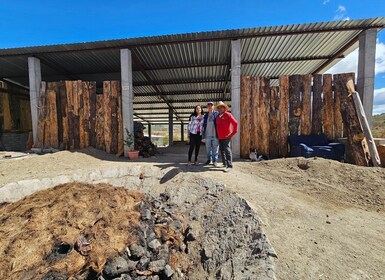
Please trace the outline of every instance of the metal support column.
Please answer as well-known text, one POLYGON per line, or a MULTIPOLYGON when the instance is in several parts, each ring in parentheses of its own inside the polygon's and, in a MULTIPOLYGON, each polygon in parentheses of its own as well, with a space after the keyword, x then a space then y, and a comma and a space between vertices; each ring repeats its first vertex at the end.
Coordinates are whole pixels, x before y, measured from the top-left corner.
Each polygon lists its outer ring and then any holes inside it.
POLYGON ((370 29, 362 32, 359 37, 359 51, 358 64, 357 91, 360 95, 363 105, 366 117, 370 127, 372 122, 374 92, 375 65, 376 42, 377 36, 377 29, 370 29))
POLYGON ((169 146, 172 146, 173 144, 173 112, 172 108, 169 108, 169 146))
MULTIPOLYGON (((126 137, 126 129, 134 135, 133 112, 133 95, 132 72, 132 62, 131 51, 127 49, 120 49, 121 69, 121 75, 122 97, 122 107, 123 125, 124 137, 126 137)), ((124 154, 126 155, 127 151, 129 151, 131 147, 124 145, 124 154)), ((132 148, 134 148, 134 144, 132 144, 132 148)))
POLYGON ((184 123, 181 123, 181 141, 184 142, 184 123))
POLYGON ((37 143, 37 139, 38 119, 38 102, 40 94, 41 76, 41 71, 40 60, 34 57, 28 57, 29 80, 30 100, 31 113, 32 121, 33 141, 35 146, 37 143))
POLYGON ((151 129, 151 123, 148 123, 148 135, 150 142, 152 140, 151 135, 152 134, 151 129))
MULTIPOLYGON (((240 120, 240 90, 241 68, 241 43, 240 39, 231 41, 231 112, 239 124, 240 120)), ((232 139, 232 148, 233 158, 240 158, 240 133, 237 133, 232 139)))

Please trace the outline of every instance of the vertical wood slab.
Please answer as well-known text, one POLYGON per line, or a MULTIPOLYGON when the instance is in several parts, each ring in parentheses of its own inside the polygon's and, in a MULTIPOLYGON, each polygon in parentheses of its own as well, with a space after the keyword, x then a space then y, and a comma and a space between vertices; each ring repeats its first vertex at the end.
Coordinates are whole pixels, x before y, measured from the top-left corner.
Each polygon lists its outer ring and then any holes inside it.
POLYGON ((103 84, 103 91, 104 99, 103 97, 104 105, 104 125, 105 123, 104 130, 104 137, 105 149, 107 153, 111 153, 111 140, 112 142, 111 135, 111 108, 110 104, 111 100, 111 82, 109 81, 104 81, 103 84))
POLYGON ((79 115, 80 103, 80 96, 82 93, 81 85, 81 81, 73 81, 73 89, 72 91, 73 95, 74 117, 73 121, 74 127, 73 133, 74 139, 74 149, 79 149, 80 147, 80 119, 79 115))
POLYGON ((341 111, 341 93, 338 89, 337 91, 334 91, 334 135, 335 139, 337 139, 343 137, 343 121, 341 111))
POLYGON ((352 75, 348 73, 349 74, 337 74, 333 76, 334 82, 335 91, 339 92, 341 100, 341 113, 344 125, 346 126, 347 136, 346 134, 347 139, 346 160, 347 162, 362 166, 368 166, 368 150, 365 141, 364 133, 359 120, 354 104, 353 96, 349 94, 346 84, 348 80, 352 79, 352 75))
POLYGON ((249 76, 242 76, 241 79, 240 103, 240 154, 241 158, 248 158, 250 153, 250 129, 251 97, 251 80, 249 76))
POLYGON ((84 101, 85 97, 84 98, 85 91, 84 93, 85 87, 84 87, 85 82, 80 82, 78 85, 78 94, 79 114, 79 144, 80 148, 84 148, 86 147, 85 140, 85 130, 84 128, 86 124, 85 123, 84 101))
POLYGON ((323 123, 323 130, 329 140, 334 139, 334 101, 332 89, 332 75, 330 74, 324 74, 323 77, 323 117, 322 115, 323 123))
POLYGON ((302 103, 301 124, 301 135, 310 135, 311 133, 311 88, 312 76, 310 75, 302 75, 301 78, 302 103))
POLYGON ((260 145, 258 137, 258 124, 259 118, 258 120, 259 110, 259 99, 258 95, 260 91, 259 90, 259 78, 257 77, 252 77, 251 82, 251 136, 250 143, 251 149, 255 149, 260 150, 260 145))
POLYGON ((300 120, 302 112, 300 95, 301 87, 301 76, 299 75, 294 75, 289 77, 289 129, 290 135, 299 135, 299 132, 300 120))
POLYGON ((96 96, 96 120, 95 124, 96 144, 96 148, 104 151, 105 149, 104 134, 105 129, 104 114, 104 103, 105 105, 104 98, 104 94, 99 94, 97 95, 96 96))
POLYGON ((44 123, 45 123, 44 127, 44 147, 42 148, 50 148, 51 146, 51 124, 50 119, 51 115, 50 108, 50 102, 49 95, 48 93, 53 90, 53 84, 54 83, 51 82, 47 83, 46 96, 46 103, 45 110, 46 110, 45 114, 44 123))
POLYGON ((111 140, 110 153, 115 154, 117 154, 118 150, 118 136, 119 132, 118 125, 118 97, 119 85, 119 81, 111 81, 111 94, 110 105, 109 103, 111 110, 111 140))
POLYGON ((41 84, 40 90, 40 94, 38 102, 38 118, 37 139, 37 143, 34 143, 34 147, 39 148, 44 148, 45 142, 44 144, 45 136, 45 127, 46 107, 46 102, 47 88, 46 90, 47 85, 46 82, 42 81, 41 84))
POLYGON ((289 77, 285 75, 279 76, 279 98, 280 96, 279 111, 280 116, 279 119, 279 156, 284 157, 288 157, 288 125, 289 103, 289 77))
POLYGON ((118 149, 117 156, 122 156, 124 153, 124 142, 123 125, 122 106, 122 93, 120 85, 120 83, 118 83, 118 149))
POLYGON ((59 145, 61 145, 64 149, 68 149, 68 107, 67 103, 66 86, 65 82, 61 81, 63 82, 59 82, 59 97, 60 103, 59 108, 61 117, 58 116, 59 128, 59 133, 61 127, 62 131, 59 135, 59 145))
POLYGON ((321 134, 322 132, 322 109, 323 105, 322 98, 322 93, 323 89, 322 84, 322 74, 315 74, 313 77, 313 96, 312 117, 312 134, 321 134))
POLYGON ((89 114, 90 122, 90 137, 89 135, 90 140, 90 144, 91 146, 96 148, 96 105, 97 101, 96 92, 96 82, 90 82, 89 85, 90 105, 90 116, 89 114))
POLYGON ((259 80, 260 84, 259 87, 259 91, 260 91, 258 95, 259 99, 258 122, 258 143, 260 143, 260 148, 259 152, 265 156, 269 157, 269 137, 270 123, 269 119, 270 111, 270 94, 271 96, 270 87, 270 81, 268 78, 260 77, 259 80))
POLYGON ((51 83, 52 86, 50 88, 47 93, 47 99, 49 115, 48 119, 49 125, 49 136, 50 142, 49 140, 50 145, 49 146, 53 148, 59 148, 58 124, 57 106, 56 100, 56 83, 51 83))
POLYGON ((270 102, 269 133, 269 158, 272 159, 278 158, 279 154, 279 141, 280 143, 279 134, 279 115, 280 117, 279 110, 280 99, 279 96, 279 88, 277 87, 272 87, 270 90, 271 94, 270 95, 270 102))
POLYGON ((83 122, 82 126, 83 132, 83 139, 82 141, 83 147, 88 147, 90 144, 90 82, 83 82, 82 86, 83 88, 83 122))
POLYGON ((67 108, 68 128, 68 143, 67 148, 70 150, 74 149, 74 112, 73 91, 73 82, 71 81, 65 81, 66 90, 67 102, 67 108))

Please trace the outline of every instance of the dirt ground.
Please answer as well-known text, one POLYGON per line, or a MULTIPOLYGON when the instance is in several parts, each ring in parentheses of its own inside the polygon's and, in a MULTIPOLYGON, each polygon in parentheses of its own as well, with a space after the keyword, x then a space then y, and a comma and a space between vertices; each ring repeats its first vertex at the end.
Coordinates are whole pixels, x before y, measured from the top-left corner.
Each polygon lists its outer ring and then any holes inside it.
MULTIPOLYGON (((140 164, 157 166, 166 172, 171 168, 178 168, 187 173, 194 173, 212 178, 225 184, 228 188, 247 200, 264 223, 264 229, 278 255, 276 262, 276 275, 278 279, 384 279, 385 267, 385 168, 364 168, 322 159, 307 159, 299 158, 275 160, 256 163, 241 161, 235 162, 233 173, 223 173, 222 169, 204 166, 187 167, 185 163, 185 154, 164 154, 155 159, 147 159, 137 162, 122 160, 94 150, 84 150, 80 152, 63 152, 41 156, 35 156, 8 160, 0 160, 0 185, 7 183, 25 179, 51 177, 69 173, 81 169, 86 170, 113 165, 140 164)), ((183 151, 188 149, 183 146, 178 149, 183 151)))

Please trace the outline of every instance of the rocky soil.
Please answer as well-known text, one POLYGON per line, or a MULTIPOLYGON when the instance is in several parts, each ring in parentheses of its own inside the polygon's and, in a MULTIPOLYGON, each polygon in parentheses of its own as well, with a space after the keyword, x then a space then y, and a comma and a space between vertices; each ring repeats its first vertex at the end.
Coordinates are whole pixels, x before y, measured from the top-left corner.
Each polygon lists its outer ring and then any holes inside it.
MULTIPOLYGON (((186 155, 165 154, 155 159, 143 160, 136 162, 122 161, 94 150, 84 150, 80 152, 63 152, 49 155, 21 158, 13 160, 0 160, 0 190, 2 185, 21 180, 40 179, 58 176, 73 176, 79 172, 86 172, 95 175, 94 169, 126 168, 150 168, 157 171, 153 173, 158 177, 151 179, 144 176, 148 183, 141 185, 137 177, 126 182, 135 182, 137 189, 156 198, 162 193, 170 193, 175 205, 184 204, 189 213, 178 219, 185 226, 202 232, 193 219, 193 204, 184 203, 183 199, 194 196, 195 189, 204 186, 206 178, 213 181, 213 186, 224 186, 223 199, 228 191, 235 192, 241 201, 246 201, 256 215, 255 220, 242 218, 233 219, 231 215, 224 220, 219 219, 219 225, 230 224, 229 219, 262 228, 275 250, 278 258, 274 258, 275 273, 276 279, 382 279, 385 274, 385 237, 384 233, 385 223, 385 168, 365 168, 322 159, 306 159, 300 158, 272 160, 258 163, 241 161, 235 162, 233 173, 223 174, 222 169, 204 165, 186 167, 186 155), (185 179, 190 182, 183 193, 181 187, 185 179)), ((204 265, 206 258, 211 255, 210 247, 205 246, 211 242, 200 237, 186 246, 190 252, 202 252, 197 262, 193 262, 197 272, 195 280, 219 272, 207 270, 216 259, 212 259, 204 265)), ((199 200, 206 212, 216 213, 216 209, 222 209, 216 204, 209 204, 214 197, 206 190, 208 196, 204 199, 199 200)), ((207 221, 207 228, 215 232, 215 218, 202 218, 207 221)), ((265 255, 272 257, 273 252, 265 251, 265 255)), ((228 265, 223 265, 223 275, 227 273, 225 269, 228 265)), ((264 256, 259 259, 261 267, 264 256)), ((201 236, 210 236, 210 231, 201 236)), ((182 146, 184 152, 188 148, 182 146)), ((175 268, 174 275, 178 273, 175 268)))

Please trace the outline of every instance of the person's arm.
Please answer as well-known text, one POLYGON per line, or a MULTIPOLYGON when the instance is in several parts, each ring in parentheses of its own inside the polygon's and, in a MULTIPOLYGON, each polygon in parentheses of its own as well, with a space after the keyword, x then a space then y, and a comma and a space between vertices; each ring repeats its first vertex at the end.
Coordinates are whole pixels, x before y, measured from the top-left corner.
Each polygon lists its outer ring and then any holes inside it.
POLYGON ((231 123, 233 127, 233 131, 232 132, 231 137, 235 135, 238 131, 238 123, 237 121, 232 114, 229 114, 230 118, 230 123, 231 123))

